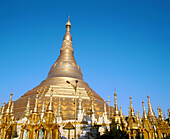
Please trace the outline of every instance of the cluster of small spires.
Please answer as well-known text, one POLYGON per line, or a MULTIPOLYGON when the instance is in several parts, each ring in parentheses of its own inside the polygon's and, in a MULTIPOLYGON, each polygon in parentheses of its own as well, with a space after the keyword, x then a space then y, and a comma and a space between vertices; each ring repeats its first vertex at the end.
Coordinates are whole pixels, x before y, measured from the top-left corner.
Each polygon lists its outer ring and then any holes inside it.
MULTIPOLYGON (((48 103, 47 110, 46 111, 49 112, 53 112, 53 88, 51 91, 49 105, 48 103)), ((35 105, 32 113, 38 113, 38 100, 39 98, 38 91, 35 98, 35 105)), ((25 112, 25 116, 28 117, 29 117, 31 113, 30 106, 30 98, 28 98, 27 106, 25 112)), ((41 111, 41 114, 44 114, 45 113, 45 99, 43 99, 41 111)), ((62 112, 61 111, 60 109, 61 105, 61 99, 59 99, 59 102, 58 113, 62 112)))
MULTIPOLYGON (((158 111, 158 119, 156 116, 152 108, 149 95, 147 95, 148 101, 148 107, 149 105, 148 112, 148 116, 145 109, 144 101, 142 101, 143 109, 143 118, 141 119, 145 120, 149 120, 152 125, 155 125, 157 122, 157 120, 161 121, 166 120, 165 117, 163 119, 162 109, 158 107, 157 109, 158 111)), ((138 119, 136 120, 141 120, 140 114, 140 110, 138 113, 136 110, 136 116, 134 110, 132 103, 132 98, 130 95, 129 99, 130 99, 129 115, 128 117, 135 117, 138 119)), ((115 91, 114 96, 115 104, 115 108, 114 113, 112 117, 117 116, 119 116, 123 118, 124 117, 122 113, 122 109, 120 106, 120 111, 118 110, 117 101, 117 95, 115 91)))
POLYGON ((6 102, 2 103, 2 107, 0 109, 0 120, 5 113, 5 115, 9 115, 13 116, 14 112, 14 101, 12 101, 13 92, 11 92, 9 102, 7 106, 6 112, 5 109, 6 103, 4 103, 6 102))
MULTIPOLYGON (((148 100, 148 107, 149 105, 148 112, 148 116, 145 109, 144 101, 142 101, 143 109, 143 119, 147 119, 153 123, 155 123, 157 119, 157 118, 152 108, 149 95, 147 96, 148 100)), ((2 107, 0 109, 0 118, 1 118, 3 114, 9 114, 13 115, 14 111, 14 101, 12 101, 13 92, 11 92, 9 102, 7 106, 6 113, 5 110, 5 101, 4 104, 2 102, 2 107)), ((115 103, 114 110, 112 117, 114 116, 118 116, 119 114, 123 117, 122 109, 120 105, 120 111, 118 110, 117 99, 117 94, 115 91, 114 96, 115 103)), ((50 101, 47 108, 47 111, 49 111, 53 112, 53 100, 52 102, 53 96, 53 90, 51 90, 50 99, 50 101)), ((130 101, 129 116, 130 116, 134 117, 135 115, 134 109, 132 103, 132 98, 131 96, 129 97, 130 101)), ((30 98, 28 98, 28 100, 25 112, 25 116, 28 117, 30 114, 31 113, 30 108, 30 98)), ((35 98, 35 105, 33 111, 33 113, 38 113, 38 91, 35 98)), ((164 120, 162 112, 162 109, 158 107, 157 109, 158 111, 158 119, 160 120, 164 120)), ((45 113, 45 100, 44 98, 42 105, 41 113, 45 113)), ((59 106, 57 112, 61 113, 61 99, 59 99, 59 106)), ((136 117, 139 118, 140 118, 140 110, 138 113, 136 110, 136 117)), ((105 103, 104 102, 104 112, 107 112, 106 108, 108 108, 105 105, 107 104, 105 103)), ((94 99, 92 95, 91 98, 91 102, 94 103, 94 99)), ((92 110, 94 114, 94 106, 92 103, 92 110)), ((79 96, 80 98, 80 102, 81 100, 81 96, 79 96)), ((81 102, 80 105, 82 105, 81 102)), ((78 106, 81 107, 83 106, 78 106)))

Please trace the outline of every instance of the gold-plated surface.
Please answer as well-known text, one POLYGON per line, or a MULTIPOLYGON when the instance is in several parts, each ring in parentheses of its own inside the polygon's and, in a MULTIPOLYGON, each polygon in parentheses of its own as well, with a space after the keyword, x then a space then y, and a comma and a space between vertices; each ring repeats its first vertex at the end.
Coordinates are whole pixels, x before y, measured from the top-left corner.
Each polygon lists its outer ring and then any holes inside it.
POLYGON ((39 112, 41 108, 43 103, 43 100, 45 100, 45 107, 46 109, 50 98, 51 89, 54 89, 53 94, 53 101, 54 111, 57 110, 59 103, 59 98, 61 99, 61 103, 62 117, 65 120, 74 119, 74 107, 75 109, 74 101, 75 97, 78 98, 79 94, 80 93, 81 93, 82 99, 82 105, 86 113, 88 109, 90 106, 89 101, 90 103, 90 98, 87 92, 90 90, 95 100, 94 102, 96 116, 102 116, 104 103, 103 99, 89 87, 89 85, 83 80, 83 76, 81 70, 81 69, 74 59, 73 52, 72 39, 70 31, 71 25, 69 19, 66 25, 66 32, 63 41, 59 56, 57 60, 51 67, 50 71, 49 71, 47 79, 41 82, 41 84, 26 93, 17 100, 15 102, 14 113, 17 119, 18 119, 24 115, 25 109, 27 105, 27 101, 29 97, 30 99, 30 110, 33 110, 35 103, 35 98, 38 90, 38 93, 39 99, 37 100, 39 105, 38 106, 38 110, 39 112), (78 94, 74 95, 74 90, 70 85, 65 82, 68 80, 71 82, 78 80, 77 89, 77 93, 78 94))

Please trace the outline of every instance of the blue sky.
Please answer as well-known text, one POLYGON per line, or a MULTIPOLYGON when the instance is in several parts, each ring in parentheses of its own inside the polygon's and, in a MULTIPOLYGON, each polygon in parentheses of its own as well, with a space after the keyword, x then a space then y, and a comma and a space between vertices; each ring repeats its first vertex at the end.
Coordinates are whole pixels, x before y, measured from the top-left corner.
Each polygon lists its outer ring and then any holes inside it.
POLYGON ((128 115, 129 96, 132 96, 133 105, 135 110, 140 110, 142 116, 142 97, 145 102, 145 106, 147 110, 147 88, 150 96, 153 109, 156 114, 158 106, 163 109, 163 114, 167 114, 167 109, 170 108, 170 44, 170 2, 167 0, 162 1, 158 0, 141 0, 99 1, 50 1, 31 1, 26 1, 21 0, 13 1, 1 1, 0 8, 0 61, 1 65, 0 72, 0 102, 9 101, 9 95, 12 89, 14 93, 14 101, 29 90, 40 84, 40 82, 46 78, 52 64, 55 62, 59 55, 63 37, 65 33, 65 24, 70 15, 72 25, 71 32, 73 39, 74 55, 77 62, 81 68, 85 80, 90 86, 97 93, 105 100, 110 96, 112 106, 114 102, 114 89, 116 88, 118 96, 118 105, 122 107, 124 114, 128 115))

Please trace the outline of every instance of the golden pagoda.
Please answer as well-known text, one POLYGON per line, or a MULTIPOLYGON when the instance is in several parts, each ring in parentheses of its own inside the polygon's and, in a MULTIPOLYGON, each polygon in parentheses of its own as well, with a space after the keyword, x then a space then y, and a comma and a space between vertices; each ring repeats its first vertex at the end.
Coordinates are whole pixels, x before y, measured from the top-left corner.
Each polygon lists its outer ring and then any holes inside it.
POLYGON ((143 118, 140 117, 140 112, 135 111, 132 104, 132 96, 129 97, 130 101, 129 114, 128 116, 123 115, 122 108, 118 109, 117 96, 116 91, 114 94, 114 99, 115 103, 114 108, 110 106, 110 101, 104 101, 98 94, 94 92, 84 80, 81 69, 76 62, 73 55, 72 37, 70 31, 71 27, 70 18, 66 24, 66 32, 64 36, 60 54, 56 62, 52 65, 50 70, 46 79, 40 83, 41 84, 27 92, 20 98, 14 102, 12 99, 13 93, 10 94, 10 98, 7 104, 4 102, 0 108, 0 139, 52 139, 69 138, 80 139, 99 138, 99 136, 107 136, 111 138, 131 138, 135 139, 138 138, 142 139, 165 138, 170 138, 170 113, 168 119, 163 118, 162 109, 158 107, 158 119, 152 109, 149 95, 147 96, 148 100, 148 115, 146 112, 144 102, 142 100, 143 110, 143 118))
POLYGON ((27 92, 17 100, 15 101, 14 114, 16 117, 18 119, 24 115, 25 109, 27 105, 27 101, 29 97, 30 99, 30 109, 33 110, 35 103, 35 99, 34 99, 38 91, 39 98, 38 101, 38 110, 40 110, 43 104, 43 100, 45 100, 45 107, 46 107, 49 101, 50 97, 50 90, 53 89, 53 100, 54 110, 57 110, 59 103, 59 99, 61 99, 61 103, 62 117, 65 120, 74 119, 75 112, 75 108, 74 104, 75 100, 75 98, 77 103, 79 97, 79 93, 81 93, 82 105, 86 114, 90 106, 90 97, 88 92, 90 91, 95 100, 94 103, 95 112, 96 116, 101 116, 103 112, 104 100, 96 93, 91 89, 87 83, 83 80, 83 76, 81 70, 74 57, 73 52, 72 37, 70 32, 71 26, 70 20, 69 18, 66 24, 66 32, 63 39, 62 48, 61 46, 60 54, 56 62, 52 65, 47 77, 44 81, 41 82, 41 84, 31 90, 27 92), (76 93, 75 90, 75 85, 76 87, 76 93))

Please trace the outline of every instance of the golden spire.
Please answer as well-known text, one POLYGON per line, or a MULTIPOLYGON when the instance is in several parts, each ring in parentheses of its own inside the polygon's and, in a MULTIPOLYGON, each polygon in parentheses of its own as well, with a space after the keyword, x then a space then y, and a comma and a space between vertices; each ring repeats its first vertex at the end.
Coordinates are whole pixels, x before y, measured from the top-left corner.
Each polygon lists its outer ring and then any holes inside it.
POLYGON ((79 66, 76 62, 73 55, 73 51, 72 38, 70 31, 71 27, 70 18, 68 18, 68 22, 66 24, 66 32, 64 36, 62 46, 60 51, 60 55, 57 60, 51 67, 50 71, 49 71, 47 79, 57 77, 69 77, 74 78, 79 80, 83 80, 83 76, 81 72, 81 68, 79 66))
POLYGON ((28 98, 27 106, 25 112, 25 116, 28 117, 30 116, 30 98, 28 98))
POLYGON ((108 101, 104 101, 104 115, 107 115, 107 111, 106 102, 108 101))
POLYGON ((5 108, 5 102, 4 100, 4 104, 2 108, 2 112, 0 113, 4 114, 5 108))
POLYGON ((14 111, 14 101, 12 101, 11 109, 10 110, 10 114, 13 115, 14 111))
POLYGON ((81 93, 79 93, 79 104, 78 109, 79 113, 82 113, 82 108, 83 110, 82 106, 82 102, 81 93))
POLYGON ((38 91, 36 95, 35 102, 34 111, 32 112, 37 113, 38 111, 38 91))
POLYGON ((155 124, 156 123, 156 119, 157 119, 155 114, 153 110, 151 105, 150 98, 149 94, 147 95, 148 101, 148 108, 149 106, 148 111, 148 117, 149 121, 154 123, 155 124))
POLYGON ((41 113, 45 113, 45 99, 44 97, 43 101, 41 113))
POLYGON ((50 101, 48 106, 47 111, 53 111, 53 101, 52 103, 53 95, 53 88, 51 91, 50 97, 50 101))
POLYGON ((136 110, 136 117, 138 121, 139 119, 138 114, 136 110))
POLYGON ((4 113, 5 105, 5 101, 3 104, 2 102, 1 114, 0 115, 0 119, 3 117, 4 113))
POLYGON ((70 16, 69 15, 68 22, 66 24, 66 32, 64 36, 63 40, 68 40, 72 41, 72 37, 70 32, 71 26, 70 20, 70 16))
POLYGON ((135 114, 132 103, 132 97, 131 96, 129 97, 130 101, 130 108, 129 115, 133 117, 134 115, 135 117, 135 114))
POLYGON ((140 109, 138 112, 139 119, 141 119, 140 113, 140 109))
POLYGON ((143 107, 143 119, 147 120, 145 119, 147 119, 146 109, 145 111, 144 101, 142 101, 143 107))
POLYGON ((147 95, 148 101, 149 110, 152 112, 152 108, 150 100, 150 98, 149 94, 147 95))
POLYGON ((123 119, 122 107, 120 105, 120 115, 123 119))
POLYGON ((91 100, 92 113, 93 115, 95 111, 94 110, 94 99, 93 94, 91 100))
POLYGON ((10 98, 6 112, 6 114, 9 114, 11 105, 13 92, 11 92, 10 97, 10 98))
POLYGON ((59 98, 59 104, 57 114, 58 117, 61 117, 61 98, 59 98))
POLYGON ((158 107, 157 109, 158 111, 158 120, 163 121, 163 118, 162 109, 158 107))
POLYGON ((115 91, 114 95, 115 101, 115 109, 114 114, 116 117, 119 113, 117 103, 117 95, 115 91))

